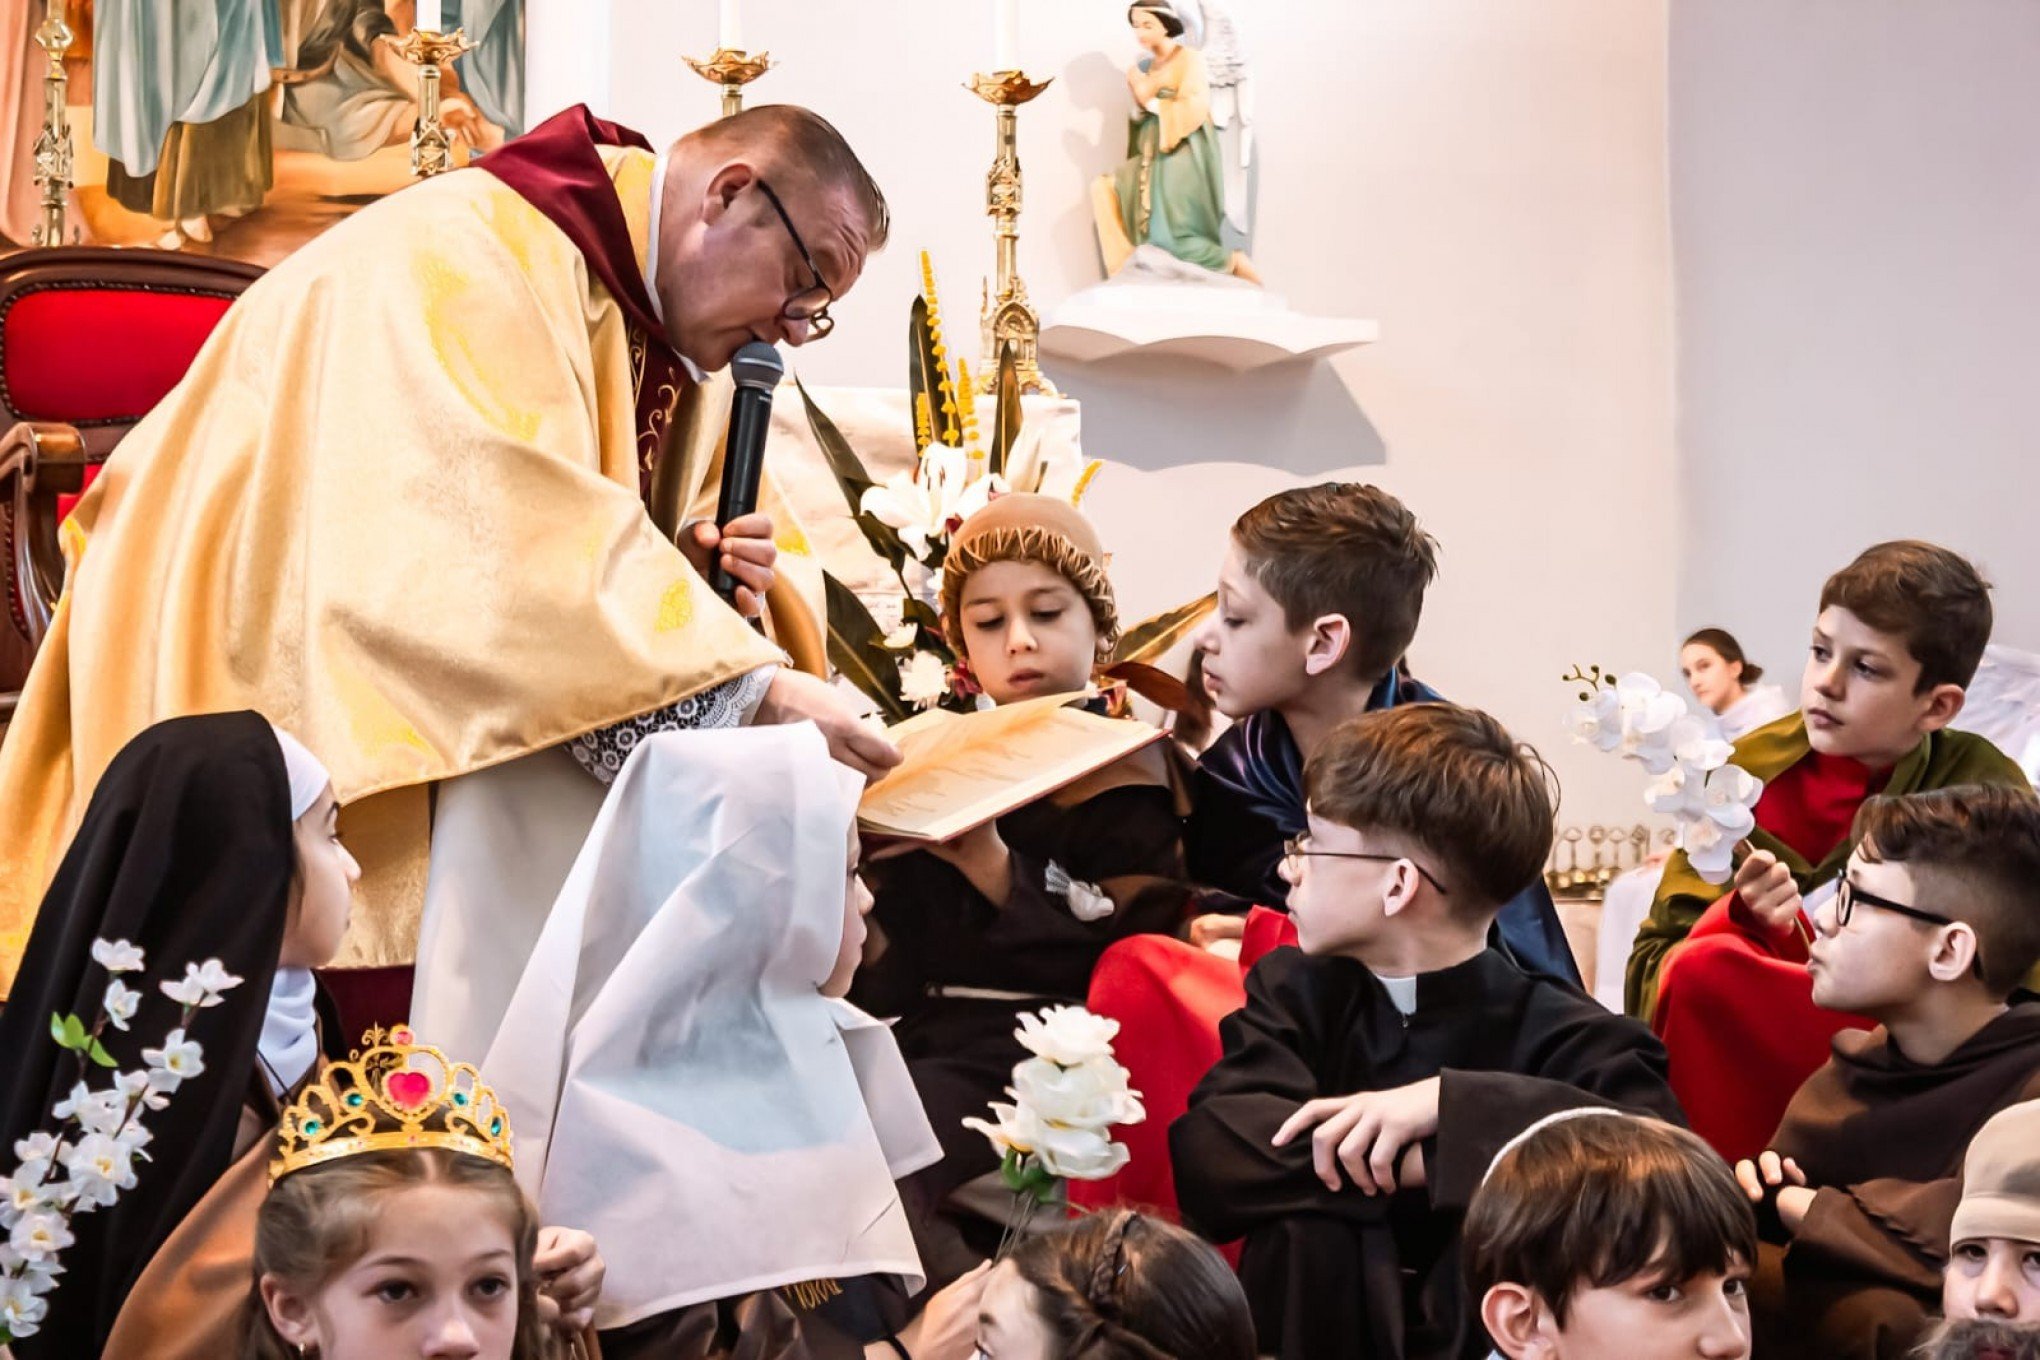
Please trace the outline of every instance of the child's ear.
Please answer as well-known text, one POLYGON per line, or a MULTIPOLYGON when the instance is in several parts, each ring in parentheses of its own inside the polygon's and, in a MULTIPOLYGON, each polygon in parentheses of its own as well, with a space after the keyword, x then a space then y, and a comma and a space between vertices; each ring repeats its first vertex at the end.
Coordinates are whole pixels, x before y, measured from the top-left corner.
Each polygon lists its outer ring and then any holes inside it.
POLYGON ((1310 626, 1306 645, 1305 662, 1306 673, 1313 676, 1327 673, 1341 662, 1352 645, 1353 633, 1350 621, 1342 614, 1329 614, 1316 618, 1310 626))
POLYGON ((1946 728, 1962 710, 1966 701, 1966 691, 1962 686, 1946 683, 1934 687, 1925 698, 1925 703, 1916 725, 1923 735, 1946 728))
POLYGON ((1928 960, 1929 974, 1938 982, 1954 982, 1971 976, 1979 950, 1975 929, 1967 923, 1960 922, 1938 931, 1928 960))
POLYGON ((264 1274, 258 1282, 258 1292, 273 1327, 288 1345, 298 1348, 312 1346, 317 1340, 317 1332, 309 1302, 292 1293, 280 1278, 273 1274, 264 1274))
POLYGON ((1492 1286, 1482 1300, 1480 1312, 1482 1323, 1500 1352, 1511 1360, 1544 1360, 1554 1354, 1549 1312, 1534 1291, 1519 1283, 1505 1282, 1492 1286))

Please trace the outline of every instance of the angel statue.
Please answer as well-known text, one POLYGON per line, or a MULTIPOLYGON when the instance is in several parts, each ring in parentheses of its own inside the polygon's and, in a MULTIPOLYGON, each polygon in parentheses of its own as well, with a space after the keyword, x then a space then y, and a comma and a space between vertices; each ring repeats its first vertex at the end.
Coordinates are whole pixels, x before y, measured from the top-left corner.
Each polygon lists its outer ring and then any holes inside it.
POLYGON ((1134 104, 1127 162, 1094 182, 1093 203, 1106 272, 1115 275, 1141 245, 1151 245, 1186 263, 1257 284, 1262 281, 1245 252, 1228 243, 1227 226, 1245 240, 1251 143, 1251 86, 1233 22, 1213 0, 1133 0, 1127 19, 1144 54, 1126 73, 1134 104))

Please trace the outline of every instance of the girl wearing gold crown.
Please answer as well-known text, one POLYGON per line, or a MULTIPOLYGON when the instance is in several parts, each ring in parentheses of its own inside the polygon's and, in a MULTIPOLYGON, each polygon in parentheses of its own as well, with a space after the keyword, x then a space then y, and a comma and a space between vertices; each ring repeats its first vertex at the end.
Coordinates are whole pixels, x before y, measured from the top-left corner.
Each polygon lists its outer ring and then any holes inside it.
POLYGON ((271 1187, 256 1224, 245 1355, 252 1360, 400 1360, 441 1356, 475 1360, 549 1360, 575 1353, 547 1324, 535 1261, 539 1231, 535 1212, 514 1179, 509 1118, 473 1067, 455 1063, 402 1028, 369 1031, 362 1052, 325 1068, 282 1114, 268 1166, 271 1187))
POLYGON ((843 1002, 865 938, 854 822, 863 779, 831 759, 821 734, 804 726, 658 733, 637 745, 612 787, 508 1004, 482 1067, 518 1129, 517 1176, 549 1220, 576 1223, 601 1239, 610 1265, 596 1313, 604 1360, 969 1360, 982 1275, 938 1293, 918 1312, 907 1304, 924 1277, 895 1181, 941 1155, 889 1028, 843 1002))
MULTIPOLYGON (((1014 1037, 1015 1010, 1062 1002, 1083 1004, 1095 960, 1111 943, 1134 933, 1175 931, 1183 912, 1180 803, 1165 748, 1157 744, 943 845, 887 858, 875 867, 877 939, 853 996, 876 1014, 901 1016, 897 1037, 943 1147, 943 1160, 902 1185, 932 1279, 955 1278, 997 1245, 999 1225, 949 1210, 950 1195, 998 1165, 987 1141, 960 1123, 999 1096, 1025 1053, 1014 1037)), ((943 628, 976 683, 995 704, 1085 690, 1118 633, 1105 552, 1092 526, 1070 502, 1046 495, 1016 494, 996 498, 957 529, 945 565, 942 594, 943 628)))
MULTIPOLYGON (((95 1014, 109 981, 95 941, 129 941, 149 960, 215 956, 238 985, 195 1013, 186 1036, 203 1048, 203 1070, 184 1082, 168 1108, 145 1114, 149 1157, 114 1206, 79 1218, 43 1326, 13 1348, 21 1360, 101 1355, 111 1360, 211 1360, 236 1348, 255 1218, 265 1187, 266 1140, 285 1099, 318 1073, 326 1038, 338 1038, 337 1020, 310 970, 331 960, 344 930, 357 867, 334 833, 337 810, 329 776, 305 746, 250 711, 173 719, 143 731, 109 765, 36 917, 19 979, 0 1020, 0 1050, 9 1056, 0 1084, 0 1147, 46 1127, 77 1076, 75 1056, 52 1041, 51 1014, 95 1014)), ((594 1258, 592 1241, 573 1234, 549 1244, 548 1268, 571 1272, 594 1258)), ((139 1067, 144 1035, 118 1022, 101 1036, 120 1068, 139 1067)), ((157 986, 136 982, 143 1005, 157 986)))

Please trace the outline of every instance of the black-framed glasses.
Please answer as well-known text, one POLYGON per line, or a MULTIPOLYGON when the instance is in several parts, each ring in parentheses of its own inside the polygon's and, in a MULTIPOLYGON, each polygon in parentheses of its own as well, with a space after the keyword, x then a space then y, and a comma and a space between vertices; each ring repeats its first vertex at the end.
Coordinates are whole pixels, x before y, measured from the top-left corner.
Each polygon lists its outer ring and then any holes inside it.
POLYGON ((1297 861, 1309 857, 1338 858, 1383 863, 1394 863, 1407 860, 1421 877, 1442 895, 1450 892, 1438 878, 1408 856, 1360 852, 1336 852, 1311 848, 1305 836, 1289 837, 1284 843, 1284 857, 1293 871, 1297 868, 1297 861))
POLYGON ((833 329, 833 320, 827 312, 835 298, 779 197, 762 178, 755 182, 777 214, 814 282, 813 286, 796 293, 787 299, 779 314, 783 319, 805 323, 809 327, 809 339, 824 339, 833 329))
MULTIPOLYGON (((1857 886, 1844 875, 1837 879, 1835 913, 1838 928, 1845 928, 1852 918, 1856 904, 1861 903, 1930 925, 1945 926, 1960 924, 1954 918, 1931 912, 1872 893, 1857 886)), ((1982 976, 1980 950, 1973 955, 1972 970, 1978 977, 1982 976)))

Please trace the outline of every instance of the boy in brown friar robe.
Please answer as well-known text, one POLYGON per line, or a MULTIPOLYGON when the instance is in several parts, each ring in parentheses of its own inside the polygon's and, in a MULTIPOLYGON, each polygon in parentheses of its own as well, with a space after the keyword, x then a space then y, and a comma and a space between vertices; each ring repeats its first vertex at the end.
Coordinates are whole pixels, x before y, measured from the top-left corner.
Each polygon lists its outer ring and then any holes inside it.
POLYGON ((1640 1022, 1610 1013, 1565 982, 1521 969, 1488 940, 1495 913, 1542 865, 1553 833, 1545 765, 1484 713, 1428 702, 1365 715, 1334 730, 1306 767, 1308 834, 1291 842, 1284 866, 1300 946, 1272 951, 1247 975, 1245 1007, 1220 1023, 1224 1051, 1169 1132, 1178 1198, 1187 1223, 1217 1240, 1245 1237, 1240 1267, 1262 1351, 1290 1360, 1477 1360, 1489 1348, 1459 1262, 1459 1230, 1469 1199, 1501 1145, 1539 1118, 1564 1108, 1612 1104, 1679 1120, 1661 1047, 1640 1022))
POLYGON ((1836 895, 1818 911, 1809 967, 1816 1005, 1868 1015, 1879 1027, 1837 1036, 1831 1059, 1797 1092, 1768 1151, 1736 1168, 1768 1231, 1753 1292, 1758 1353, 1767 1357, 1900 1357, 1912 1351, 1940 1292, 1965 1148, 1996 1110, 2040 1095, 2040 1002, 2017 988, 2040 955, 2040 806, 2030 793, 1997 787, 1967 786, 1868 802, 1858 820, 1859 843, 1836 895))

